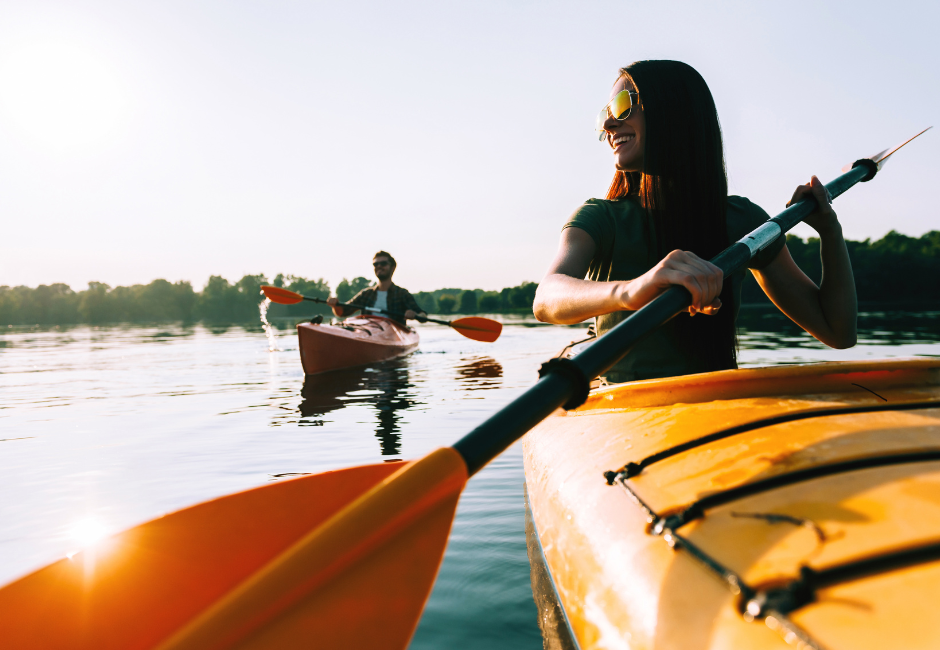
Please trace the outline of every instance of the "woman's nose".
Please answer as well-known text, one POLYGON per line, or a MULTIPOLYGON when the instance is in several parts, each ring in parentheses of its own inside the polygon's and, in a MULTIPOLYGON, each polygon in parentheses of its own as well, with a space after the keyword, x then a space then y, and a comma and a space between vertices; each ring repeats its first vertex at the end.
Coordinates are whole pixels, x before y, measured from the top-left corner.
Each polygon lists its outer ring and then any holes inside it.
POLYGON ((605 131, 605 139, 606 137, 606 132, 612 131, 619 123, 619 121, 613 118, 608 111, 607 117, 603 124, 605 131))

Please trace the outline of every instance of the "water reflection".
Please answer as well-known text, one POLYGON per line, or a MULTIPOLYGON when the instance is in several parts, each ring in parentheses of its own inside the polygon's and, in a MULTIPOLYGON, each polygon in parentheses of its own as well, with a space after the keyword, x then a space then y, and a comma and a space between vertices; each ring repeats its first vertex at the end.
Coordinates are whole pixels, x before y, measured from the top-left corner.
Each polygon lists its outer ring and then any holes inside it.
POLYGON ((415 398, 415 388, 409 378, 409 360, 399 359, 378 364, 372 367, 342 370, 305 377, 299 408, 301 415, 300 426, 322 426, 324 422, 322 417, 330 412, 358 404, 370 405, 376 412, 376 425, 375 434, 379 441, 381 454, 385 456, 398 456, 401 450, 399 430, 403 411, 425 405, 415 398))
POLYGON ((461 364, 456 367, 458 380, 466 390, 484 390, 500 388, 503 369, 499 362, 488 356, 480 356, 461 360, 461 364))

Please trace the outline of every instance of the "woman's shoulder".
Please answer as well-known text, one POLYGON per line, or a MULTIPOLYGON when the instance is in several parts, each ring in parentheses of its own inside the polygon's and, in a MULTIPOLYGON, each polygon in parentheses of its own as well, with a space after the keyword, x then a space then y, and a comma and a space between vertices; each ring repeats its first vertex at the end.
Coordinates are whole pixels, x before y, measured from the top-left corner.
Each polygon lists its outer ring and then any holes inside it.
POLYGON ((630 215, 637 207, 634 201, 628 199, 614 200, 590 198, 577 208, 562 228, 578 228, 588 233, 599 247, 604 250, 617 238, 617 233, 623 231, 625 224, 630 223, 630 215))
POLYGON ((604 215, 616 216, 635 213, 639 214, 643 213, 636 201, 631 198, 613 199, 589 198, 580 206, 575 210, 574 215, 582 214, 599 216, 604 215))
POLYGON ((734 195, 728 195, 728 213, 730 217, 733 213, 735 217, 744 217, 752 220, 756 218, 765 221, 770 218, 768 214, 762 208, 745 197, 734 195))
POLYGON ((616 200, 589 198, 573 212, 566 222, 565 227, 583 227, 588 224, 603 224, 609 226, 619 220, 633 216, 642 216, 643 212, 639 207, 636 202, 629 198, 616 200))

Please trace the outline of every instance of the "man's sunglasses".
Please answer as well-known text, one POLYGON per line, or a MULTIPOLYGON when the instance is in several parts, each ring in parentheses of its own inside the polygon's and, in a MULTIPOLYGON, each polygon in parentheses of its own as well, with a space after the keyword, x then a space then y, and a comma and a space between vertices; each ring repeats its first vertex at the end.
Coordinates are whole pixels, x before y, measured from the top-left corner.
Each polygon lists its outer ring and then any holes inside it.
POLYGON ((611 117, 619 121, 625 120, 630 116, 632 109, 635 104, 638 92, 629 90, 621 91, 606 105, 601 110, 597 117, 596 124, 596 130, 600 141, 604 140, 606 136, 604 125, 607 119, 611 117))
POLYGON ((390 265, 390 261, 380 261, 376 262, 372 262, 374 267, 382 266, 386 266, 390 265))

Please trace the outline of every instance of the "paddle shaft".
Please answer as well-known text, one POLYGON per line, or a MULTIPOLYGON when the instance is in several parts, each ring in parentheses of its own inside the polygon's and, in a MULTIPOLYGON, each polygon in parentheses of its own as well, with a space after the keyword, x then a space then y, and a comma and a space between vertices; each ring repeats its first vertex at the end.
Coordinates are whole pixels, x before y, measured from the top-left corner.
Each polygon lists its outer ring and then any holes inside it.
MULTIPOLYGON (((469 475, 474 474, 528 431, 584 389, 583 383, 601 375, 622 359, 633 346, 691 304, 691 294, 682 286, 676 284, 606 333, 569 361, 570 365, 566 372, 548 372, 532 387, 458 441, 454 446, 467 463, 469 475)), ((752 257, 783 235, 815 210, 818 204, 812 196, 792 205, 729 247, 710 261, 723 270, 726 281, 735 273, 745 268, 752 257)), ((864 159, 856 162, 853 168, 825 186, 833 200, 859 182, 870 180, 879 170, 873 161, 864 159)))
MULTIPOLYGON (((368 311, 374 313, 378 313, 405 321, 405 315, 402 313, 394 312, 355 305, 347 303, 337 303, 337 307, 350 308, 356 310, 368 311)), ((429 318, 426 317, 422 319, 420 318, 414 319, 420 322, 429 322, 451 326, 452 322, 429 318)), ((303 296, 304 300, 322 304, 328 304, 327 301, 319 298, 303 296)))

